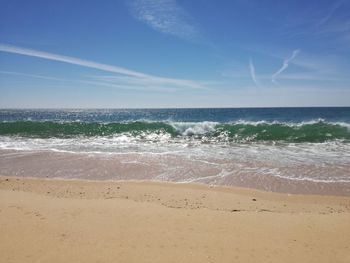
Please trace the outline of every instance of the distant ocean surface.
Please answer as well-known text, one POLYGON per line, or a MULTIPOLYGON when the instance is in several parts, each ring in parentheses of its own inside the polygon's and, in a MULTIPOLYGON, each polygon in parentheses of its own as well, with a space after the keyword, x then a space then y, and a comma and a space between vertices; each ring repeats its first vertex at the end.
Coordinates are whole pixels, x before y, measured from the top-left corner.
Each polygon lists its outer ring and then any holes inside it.
POLYGON ((148 109, 24 110, 0 110, 0 175, 105 180, 147 180, 200 183, 215 185, 254 187, 262 190, 297 193, 331 194, 350 195, 350 106, 340 108, 236 108, 214 109, 148 109))

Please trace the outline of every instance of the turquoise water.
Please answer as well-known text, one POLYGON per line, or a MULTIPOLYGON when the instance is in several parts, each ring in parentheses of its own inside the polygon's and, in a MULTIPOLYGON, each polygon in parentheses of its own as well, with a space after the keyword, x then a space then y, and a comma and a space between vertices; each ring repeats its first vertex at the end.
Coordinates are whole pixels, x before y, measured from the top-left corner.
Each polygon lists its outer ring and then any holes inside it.
POLYGON ((203 122, 199 123, 157 122, 143 122, 111 123, 105 124, 99 123, 69 122, 61 123, 49 121, 40 122, 36 121, 21 121, 0 123, 0 135, 17 136, 37 138, 71 138, 79 136, 85 136, 89 137, 100 136, 110 137, 115 135, 126 134, 133 136, 140 136, 151 133, 159 134, 164 133, 173 138, 192 137, 197 139, 208 138, 212 141, 219 140, 242 142, 263 141, 305 142, 324 142, 338 139, 347 142, 350 140, 350 134, 348 124, 334 123, 329 123, 319 120, 308 123, 278 123, 274 122, 270 123, 263 122, 249 123, 240 122, 236 123, 215 123, 203 122))
POLYGON ((334 140, 343 140, 348 143, 350 136, 350 108, 264 108, 260 109, 165 109, 105 110, 0 110, 0 135, 45 138, 70 138, 78 136, 110 136, 125 134, 132 136, 138 136, 151 133, 166 134, 173 138, 186 136, 200 138, 207 137, 216 140, 224 140, 240 142, 263 141, 308 142, 322 142, 334 140))

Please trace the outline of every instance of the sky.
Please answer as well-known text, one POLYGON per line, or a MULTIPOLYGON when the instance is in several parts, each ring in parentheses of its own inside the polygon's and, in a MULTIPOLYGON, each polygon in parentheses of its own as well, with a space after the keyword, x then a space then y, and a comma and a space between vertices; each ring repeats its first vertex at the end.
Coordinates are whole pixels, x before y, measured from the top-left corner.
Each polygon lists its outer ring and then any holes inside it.
POLYGON ((185 108, 202 107, 291 107, 314 106, 350 106, 350 0, 207 0, 114 0, 94 1, 0 0, 0 108, 185 108))

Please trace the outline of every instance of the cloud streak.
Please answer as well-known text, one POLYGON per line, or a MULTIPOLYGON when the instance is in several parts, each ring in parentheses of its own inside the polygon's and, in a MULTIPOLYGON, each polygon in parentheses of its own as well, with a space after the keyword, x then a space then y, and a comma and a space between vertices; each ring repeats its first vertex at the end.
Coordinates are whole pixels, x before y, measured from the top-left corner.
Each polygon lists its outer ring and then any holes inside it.
POLYGON ((193 24, 193 20, 186 12, 183 8, 177 4, 175 0, 135 0, 131 5, 131 11, 134 17, 139 20, 145 23, 153 29, 162 33, 173 35, 182 38, 189 40, 193 40, 199 36, 198 30, 196 28, 193 24))
POLYGON ((93 80, 87 79, 89 80, 66 79, 48 76, 42 75, 31 74, 19 72, 7 71, 0 70, 0 74, 18 76, 39 79, 56 81, 70 83, 75 83, 87 85, 91 86, 95 86, 113 88, 125 90, 146 91, 160 91, 165 92, 163 91, 169 92, 177 90, 172 87, 165 87, 153 85, 146 84, 141 81, 137 82, 135 79, 131 79, 126 77, 120 81, 111 82, 106 80, 102 77, 91 77, 97 80, 93 80))
POLYGON ((252 79, 256 86, 258 87, 260 86, 256 76, 255 68, 252 60, 250 58, 249 63, 250 74, 252 79))
POLYGON ((300 49, 295 49, 297 50, 294 50, 291 56, 283 61, 282 67, 278 70, 272 75, 272 82, 275 83, 276 83, 276 78, 284 71, 288 68, 290 62, 295 59, 298 54, 300 53, 300 49))
POLYGON ((344 0, 340 0, 334 4, 333 5, 330 9, 328 13, 322 18, 320 20, 317 24, 317 26, 321 26, 329 22, 332 18, 337 10, 343 5, 345 1, 344 0))
POLYGON ((10 53, 27 56, 34 57, 71 64, 84 67, 91 68, 124 76, 158 84, 159 85, 168 85, 198 89, 203 88, 200 84, 194 81, 181 79, 167 78, 151 75, 127 69, 120 67, 96 62, 68 56, 65 56, 47 52, 24 48, 11 45, 1 44, 0 42, 0 51, 10 53))
POLYGON ((60 78, 53 77, 40 75, 30 74, 18 72, 6 71, 0 70, 0 74, 10 75, 19 76, 34 78, 41 79, 49 80, 60 81, 68 81, 68 80, 60 78))

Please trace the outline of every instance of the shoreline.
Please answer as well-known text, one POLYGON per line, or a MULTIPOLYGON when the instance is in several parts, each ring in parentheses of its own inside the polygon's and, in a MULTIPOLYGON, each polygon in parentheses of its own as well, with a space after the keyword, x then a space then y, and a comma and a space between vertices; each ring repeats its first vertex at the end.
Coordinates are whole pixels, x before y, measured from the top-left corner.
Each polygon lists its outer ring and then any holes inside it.
POLYGON ((350 197, 282 194, 236 187, 206 186, 195 184, 162 183, 154 182, 113 182, 80 180, 40 179, 0 176, 0 252, 5 262, 31 262, 35 261, 58 262, 244 262, 348 262, 350 258, 350 197))
MULTIPOLYGON (((190 159, 173 155, 166 155, 159 157, 151 155, 137 155, 133 154, 117 155, 94 155, 83 153, 67 153, 44 151, 30 152, 11 150, 0 150, 0 164, 2 175, 10 177, 39 178, 45 179, 50 178, 105 181, 155 181, 188 184, 214 185, 220 187, 240 187, 270 192, 313 195, 350 196, 350 181, 343 182, 339 181, 312 181, 297 175, 291 178, 270 174, 262 174, 254 170, 269 166, 269 164, 257 166, 246 161, 237 163, 226 160, 222 162, 214 159, 211 164, 211 159, 190 159), (252 164, 253 171, 249 170, 252 164), (165 178, 159 177, 165 174, 165 178)), ((312 167, 295 167, 295 172, 302 173, 303 169, 312 169, 312 167)), ((347 165, 338 170, 345 174, 347 165)), ((330 167, 324 169, 323 173, 329 172, 330 167)))
MULTIPOLYGON (((34 182, 58 182, 58 184, 69 183, 78 184, 82 184, 86 183, 86 185, 93 184, 99 184, 104 185, 108 184, 123 185, 136 185, 168 187, 196 189, 207 191, 228 192, 245 195, 271 195, 276 197, 281 197, 285 196, 298 198, 297 197, 306 199, 314 197, 317 198, 321 198, 350 199, 350 195, 332 194, 308 193, 294 193, 279 191, 271 191, 248 186, 232 185, 219 185, 196 182, 182 182, 141 179, 97 179, 79 178, 73 177, 69 178, 59 177, 42 177, 24 176, 0 175, 0 190, 2 189, 1 184, 5 181, 10 181, 14 183, 21 181, 23 186, 23 181, 34 182)), ((16 190, 36 192, 34 189, 20 188, 20 184, 18 184, 16 190)), ((318 182, 314 184, 323 184, 323 182, 318 182)))

